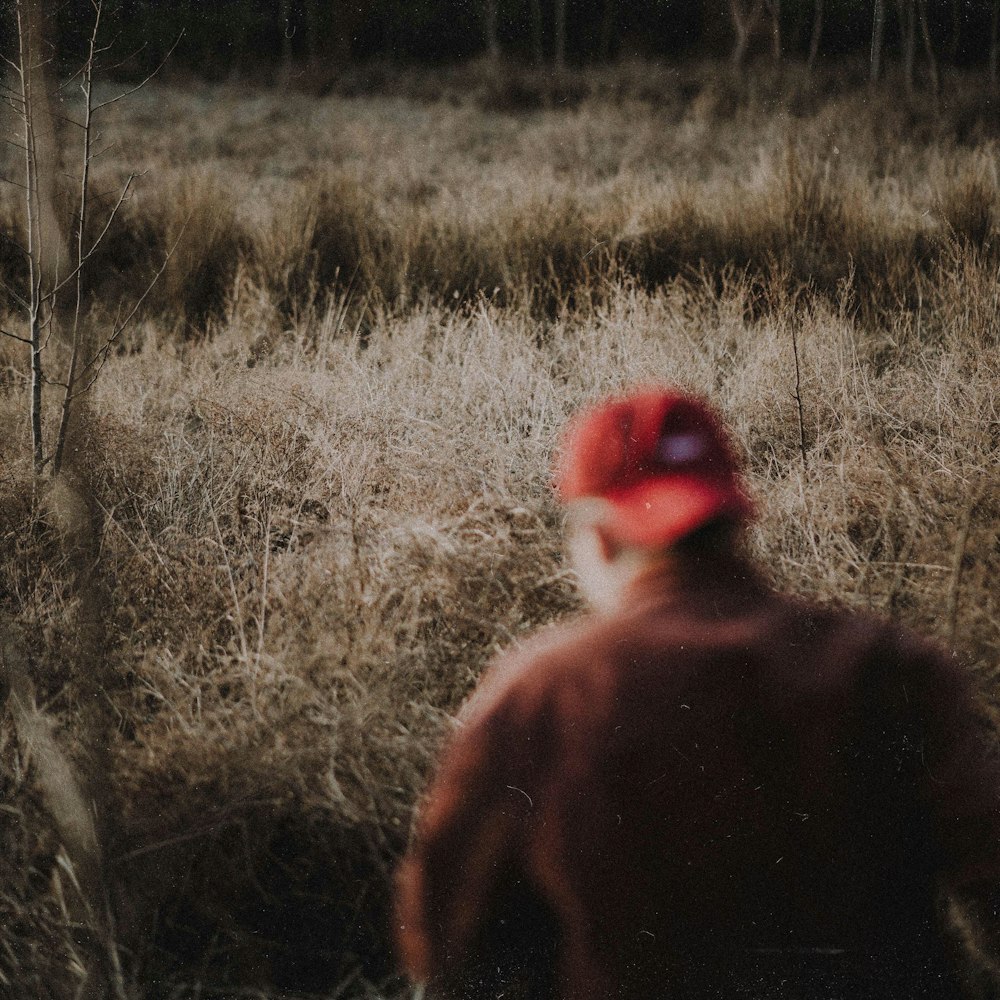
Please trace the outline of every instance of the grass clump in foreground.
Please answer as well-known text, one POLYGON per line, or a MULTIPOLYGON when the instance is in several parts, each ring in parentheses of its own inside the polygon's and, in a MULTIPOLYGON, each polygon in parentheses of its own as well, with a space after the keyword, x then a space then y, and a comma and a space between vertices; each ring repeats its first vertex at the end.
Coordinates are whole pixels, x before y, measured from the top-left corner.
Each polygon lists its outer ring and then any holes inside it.
MULTIPOLYGON (((892 615, 956 645, 969 657, 990 702, 999 702, 995 454, 1000 444, 996 153, 987 136, 962 145, 947 113, 919 128, 890 100, 818 97, 796 118, 781 101, 729 103, 707 84, 688 98, 584 98, 572 112, 542 107, 513 118, 471 103, 433 105, 386 97, 315 101, 159 90, 115 125, 146 148, 152 177, 123 219, 120 247, 100 270, 92 321, 132 267, 147 268, 183 216, 191 233, 128 348, 109 360, 74 445, 77 461, 61 491, 32 493, 18 345, 0 344, 5 435, 0 443, 0 610, 62 747, 98 805, 106 884, 126 990, 137 997, 233 996, 236 991, 353 996, 392 991, 387 908, 391 867, 405 843, 412 810, 453 712, 496 650, 577 609, 547 475, 557 432, 582 402, 635 381, 676 381, 717 401, 742 442, 764 518, 752 542, 780 585, 892 615), (792 332, 800 355, 808 466, 799 452, 792 332), (81 562, 74 537, 94 546, 81 562)), ((3 720, 0 763, 0 985, 13 996, 67 998, 103 959, 99 936, 75 919, 74 888, 31 756, 3 720)))

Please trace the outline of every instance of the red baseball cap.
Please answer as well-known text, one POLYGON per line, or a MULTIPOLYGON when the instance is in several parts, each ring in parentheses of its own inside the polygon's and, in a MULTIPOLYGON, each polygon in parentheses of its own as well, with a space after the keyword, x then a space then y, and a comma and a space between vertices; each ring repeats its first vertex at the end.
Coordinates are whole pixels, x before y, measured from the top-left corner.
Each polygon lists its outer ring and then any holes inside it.
POLYGON ((568 427, 556 473, 556 486, 562 500, 567 503, 586 498, 599 498, 610 506, 604 526, 622 543, 645 547, 666 546, 714 519, 742 522, 753 516, 753 508, 739 476, 739 462, 718 415, 702 400, 673 389, 643 390, 605 402, 578 415, 568 427))

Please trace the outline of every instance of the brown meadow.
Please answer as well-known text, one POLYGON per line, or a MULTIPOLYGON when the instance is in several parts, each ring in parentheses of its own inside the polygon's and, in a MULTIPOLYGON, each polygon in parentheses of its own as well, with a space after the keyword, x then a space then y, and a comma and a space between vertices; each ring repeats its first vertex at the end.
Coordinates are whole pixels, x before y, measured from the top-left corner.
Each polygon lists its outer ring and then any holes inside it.
MULTIPOLYGON (((110 193, 126 171, 145 171, 89 271, 89 325, 97 332, 181 240, 141 315, 87 398, 65 484, 33 492, 21 344, 0 340, 0 614, 30 673, 58 741, 84 776, 96 805, 127 995, 138 997, 399 995, 387 942, 388 879, 407 838, 410 816, 454 711, 494 653, 579 607, 560 549, 561 515, 550 492, 549 465, 561 425, 579 404, 630 383, 670 381, 709 395, 727 415, 744 450, 762 517, 751 544, 780 586, 896 617, 956 647, 982 682, 986 711, 1000 703, 999 496, 1000 179, 990 103, 962 76, 948 80, 940 108, 851 84, 849 76, 758 75, 741 86, 708 64, 671 69, 629 64, 544 87, 529 73, 514 86, 481 68, 398 76, 381 94, 317 97, 156 84, 113 108, 96 188, 110 193), (85 579, 67 539, 83 534, 94 543, 85 579), (803 425, 795 402, 797 350, 803 425)), ((67 916, 73 884, 26 751, 6 718, 0 726, 0 991, 13 997, 74 997, 94 936, 67 916)), ((17 191, 0 201, 0 226, 17 235, 17 191)), ((2 250, 7 283, 23 281, 15 254, 2 250)), ((6 330, 20 322, 8 297, 6 330)))

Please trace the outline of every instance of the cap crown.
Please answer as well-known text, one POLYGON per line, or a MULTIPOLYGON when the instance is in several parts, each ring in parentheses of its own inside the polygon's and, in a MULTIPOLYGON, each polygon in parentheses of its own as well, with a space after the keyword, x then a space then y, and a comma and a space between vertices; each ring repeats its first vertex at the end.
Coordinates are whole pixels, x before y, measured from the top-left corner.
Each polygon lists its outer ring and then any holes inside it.
POLYGON ((668 542, 712 519, 723 515, 742 521, 752 510, 738 477, 739 463, 721 422, 712 409, 699 399, 675 390, 648 390, 601 404, 578 417, 569 427, 557 474, 557 489, 565 502, 592 496, 609 501, 612 510, 611 525, 624 539, 646 544, 668 542))

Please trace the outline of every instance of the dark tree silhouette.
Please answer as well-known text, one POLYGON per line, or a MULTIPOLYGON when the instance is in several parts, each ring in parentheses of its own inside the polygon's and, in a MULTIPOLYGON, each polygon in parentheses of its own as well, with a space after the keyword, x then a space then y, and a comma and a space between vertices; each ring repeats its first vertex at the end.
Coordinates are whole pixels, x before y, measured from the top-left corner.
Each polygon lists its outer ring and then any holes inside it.
POLYGON ((812 25, 807 63, 810 70, 814 67, 819 50, 823 24, 823 18, 824 4, 823 0, 814 0, 813 20, 812 25))
POLYGON ((899 20, 902 48, 904 84, 908 92, 912 92, 915 60, 917 11, 916 12, 916 0, 897 0, 897 12, 899 20))
POLYGON ((544 59, 542 10, 540 0, 529 0, 531 27, 532 57, 537 67, 542 65, 544 59))
POLYGON ((875 0, 873 16, 873 26, 870 57, 870 80, 873 84, 879 80, 881 74, 886 10, 885 5, 885 0, 875 0))
POLYGON ((931 38, 928 20, 926 0, 917 0, 918 18, 928 64, 928 70, 931 80, 932 91, 936 97, 940 90, 940 83, 937 62, 931 38))
POLYGON ((730 56, 733 67, 738 70, 742 70, 751 41, 760 28, 763 17, 766 13, 769 23, 766 29, 770 36, 772 55, 776 62, 781 59, 783 47, 781 27, 781 0, 729 0, 730 17, 734 32, 734 44, 730 56))
POLYGON ((956 59, 961 41, 963 15, 962 6, 962 0, 951 0, 950 5, 951 21, 949 37, 945 51, 947 59, 952 62, 956 59))
POLYGON ((989 58, 989 74, 990 86, 993 93, 997 93, 998 87, 998 63, 1000 63, 1000 28, 1000 0, 993 0, 992 7, 989 58))
POLYGON ((489 58, 494 62, 498 62, 501 54, 498 29, 498 7, 497 0, 481 0, 481 15, 483 23, 484 40, 489 58))
POLYGON ((735 36, 733 48, 731 54, 731 63, 735 69, 741 70, 745 60, 750 38, 759 20, 763 10, 763 0, 729 0, 729 9, 735 36))
POLYGON ((561 71, 565 68, 566 54, 566 12, 567 0, 554 0, 554 61, 556 69, 561 71))
POLYGON ((279 80, 285 82, 290 78, 293 67, 293 53, 292 40, 293 34, 291 0, 279 0, 279 19, 281 34, 281 56, 279 68, 279 80))
MULTIPOLYGON (((899 87, 940 86, 942 66, 981 68, 983 87, 993 86, 993 0, 628 0, 555 0, 424 0, 420 4, 396 0, 215 0, 211 4, 190 0, 104 0, 109 14, 121 22, 121 50, 135 52, 117 72, 138 79, 158 64, 183 27, 185 35, 170 64, 175 72, 187 69, 209 78, 240 77, 288 82, 293 64, 309 65, 313 82, 348 63, 379 59, 389 62, 445 63, 464 60, 485 49, 491 56, 516 55, 537 65, 611 60, 628 39, 653 56, 728 55, 737 69, 759 52, 816 64, 819 59, 867 51, 871 81, 881 80, 890 61, 899 66, 899 87)), ((61 0, 53 6, 59 41, 60 72, 68 72, 82 54, 81 24, 86 23, 91 0, 61 0)), ((0 51, 14 52, 10 16, 0 19, 0 51)))
POLYGON ((611 57, 615 20, 618 12, 616 0, 604 0, 602 14, 598 51, 600 61, 607 61, 611 57))
POLYGON ((771 22, 772 55, 775 61, 780 61, 782 57, 781 4, 781 0, 764 0, 771 22))

